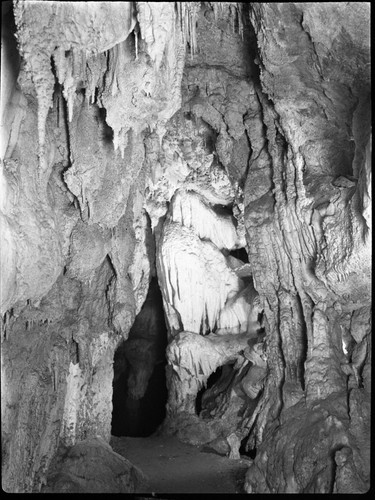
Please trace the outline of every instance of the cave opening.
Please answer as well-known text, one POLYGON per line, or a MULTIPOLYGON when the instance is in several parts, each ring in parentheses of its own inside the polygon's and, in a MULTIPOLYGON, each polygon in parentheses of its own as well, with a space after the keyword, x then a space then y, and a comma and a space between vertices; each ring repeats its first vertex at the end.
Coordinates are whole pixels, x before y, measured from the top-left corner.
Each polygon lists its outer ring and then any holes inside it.
POLYGON ((96 115, 95 117, 98 124, 101 136, 101 140, 103 144, 111 148, 113 144, 114 134, 113 130, 107 123, 107 119, 106 117, 107 113, 105 109, 98 106, 96 106, 96 115))
POLYGON ((128 339, 119 345, 114 356, 114 364, 112 426, 112 435, 117 436, 140 437, 147 437, 153 434, 164 420, 166 413, 167 391, 165 370, 166 364, 165 350, 167 345, 167 330, 164 318, 164 313, 161 292, 157 280, 154 276, 151 280, 146 299, 129 333, 128 339))
POLYGON ((233 250, 228 254, 230 255, 241 261, 245 263, 249 263, 249 260, 247 250, 244 248, 240 248, 233 250))
POLYGON ((246 456, 253 460, 255 459, 257 454, 257 450, 256 446, 255 446, 251 448, 249 444, 249 438, 247 435, 241 442, 241 444, 239 450, 240 455, 246 456))
POLYGON ((233 379, 235 372, 233 363, 229 363, 222 366, 219 366, 208 378, 205 386, 201 388, 196 397, 195 405, 196 413, 199 416, 204 419, 212 418, 216 413, 225 394, 233 379))

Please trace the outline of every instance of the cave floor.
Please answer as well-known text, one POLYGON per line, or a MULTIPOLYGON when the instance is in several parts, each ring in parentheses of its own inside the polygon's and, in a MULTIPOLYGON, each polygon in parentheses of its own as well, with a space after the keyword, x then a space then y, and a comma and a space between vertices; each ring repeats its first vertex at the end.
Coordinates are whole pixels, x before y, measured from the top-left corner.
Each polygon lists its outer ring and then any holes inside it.
POLYGON ((145 438, 119 437, 112 436, 110 443, 114 451, 126 458, 141 470, 148 477, 148 490, 140 493, 243 493, 244 477, 249 465, 249 461, 245 456, 238 460, 233 460, 209 450, 203 446, 198 447, 182 443, 173 437, 153 436, 145 438))

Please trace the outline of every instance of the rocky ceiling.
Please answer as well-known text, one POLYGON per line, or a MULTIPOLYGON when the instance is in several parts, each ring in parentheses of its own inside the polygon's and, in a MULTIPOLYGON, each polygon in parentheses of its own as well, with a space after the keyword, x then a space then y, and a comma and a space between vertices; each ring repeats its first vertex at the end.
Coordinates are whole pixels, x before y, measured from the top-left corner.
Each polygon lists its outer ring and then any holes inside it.
MULTIPOLYGON (((152 367, 161 357, 153 306, 142 313, 151 280, 159 282, 167 328, 166 368, 168 399, 161 431, 193 444, 208 444, 235 459, 243 449, 253 453, 244 488, 247 493, 340 493, 367 492, 370 478, 371 254, 371 153, 369 3, 105 2, 39 2, 16 0, 4 3, 2 19, 1 206, 2 422, 3 489, 10 492, 37 492, 51 484, 51 472, 62 449, 85 456, 85 442, 98 435, 101 440, 94 446, 109 463, 114 352, 128 336, 137 317, 137 329, 151 335, 131 334, 125 356, 133 371, 127 385, 134 400, 144 395, 152 367), (215 386, 208 382, 215 372, 221 376, 215 386)), ((74 475, 71 469, 51 487, 62 492, 74 475)), ((114 491, 135 491, 128 479, 114 491)))

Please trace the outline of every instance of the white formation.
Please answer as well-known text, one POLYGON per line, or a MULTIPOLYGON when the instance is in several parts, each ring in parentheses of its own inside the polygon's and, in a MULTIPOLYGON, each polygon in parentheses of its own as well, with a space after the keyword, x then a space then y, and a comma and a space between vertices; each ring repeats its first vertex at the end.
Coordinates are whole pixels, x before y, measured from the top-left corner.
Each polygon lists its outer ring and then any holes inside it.
POLYGON ((250 305, 247 301, 243 293, 240 292, 232 298, 228 298, 224 308, 221 311, 217 323, 218 333, 230 333, 247 332, 251 325, 249 320, 250 310, 250 305))
POLYGON ((190 47, 190 51, 192 56, 197 52, 196 29, 196 25, 198 13, 201 7, 201 2, 176 2, 181 28, 185 41, 189 43, 190 47))
POLYGON ((161 239, 158 257, 163 277, 165 281, 163 289, 165 294, 164 299, 176 309, 180 317, 181 325, 169 325, 178 330, 187 330, 197 333, 214 330, 220 313, 229 297, 233 296, 244 287, 242 280, 228 267, 225 257, 215 245, 209 241, 202 241, 194 230, 170 221, 165 223, 161 239))
POLYGON ((185 42, 181 30, 178 26, 178 18, 173 2, 136 2, 137 18, 139 24, 140 40, 138 40, 138 23, 135 27, 135 47, 130 37, 119 45, 117 50, 122 54, 114 55, 115 63, 110 65, 108 78, 111 84, 105 88, 101 95, 101 102, 107 111, 106 120, 109 126, 113 129, 115 150, 119 149, 123 158, 128 139, 128 133, 130 129, 137 137, 143 130, 162 131, 165 124, 181 106, 181 81, 185 58, 185 42), (162 64, 164 71, 159 71, 162 64))
POLYGON ((183 330, 204 334, 216 331, 220 334, 232 333, 255 332, 260 326, 257 322, 257 317, 260 307, 254 307, 253 301, 256 293, 253 287, 250 295, 241 277, 248 278, 252 275, 248 265, 231 256, 225 256, 229 251, 246 246, 244 239, 237 230, 235 218, 222 207, 215 208, 209 205, 205 198, 195 192, 180 188, 175 193, 169 206, 168 217, 164 224, 158 247, 159 278, 162 283, 164 305, 171 333, 183 330))
MULTIPOLYGON (((230 266, 221 250, 227 252, 245 246, 244 232, 238 226, 236 219, 224 210, 217 210, 213 205, 229 206, 235 202, 236 193, 224 168, 219 165, 214 155, 206 143, 206 138, 212 134, 211 128, 202 120, 193 121, 185 118, 182 114, 177 114, 172 120, 160 147, 155 140, 150 147, 150 165, 152 170, 149 183, 146 207, 150 215, 153 231, 157 228, 161 217, 168 211, 168 218, 164 223, 158 246, 158 263, 164 306, 169 327, 172 334, 184 330, 205 334, 216 330, 220 313, 229 298, 237 295, 244 287, 244 283, 230 266)), ((239 312, 240 306, 236 305, 236 312, 241 318, 240 322, 233 315, 226 318, 233 322, 229 324, 222 318, 221 326, 233 332, 246 331, 244 315, 239 312)), ((245 304, 248 312, 249 304, 245 304)))
POLYGON ((236 367, 242 370, 250 362, 252 363, 241 385, 245 393, 252 399, 256 398, 263 386, 263 382, 267 372, 267 362, 264 352, 264 344, 258 341, 256 336, 249 337, 247 333, 236 335, 221 335, 211 334, 207 336, 202 336, 192 332, 183 331, 178 334, 169 345, 166 352, 168 363, 173 369, 174 376, 172 380, 172 387, 171 394, 178 411, 182 412, 195 413, 195 400, 199 390, 206 386, 209 376, 220 367, 230 363, 236 363, 236 367))
MULTIPOLYGON (((220 313, 217 324, 217 334, 235 333, 247 331, 249 335, 254 335, 262 326, 259 322, 259 314, 264 310, 260 302, 260 298, 254 287, 252 279, 245 288, 232 297, 229 297, 224 307, 220 313)), ((249 264, 245 264, 232 256, 228 256, 227 261, 230 259, 233 266, 233 260, 236 260, 241 264, 234 267, 237 276, 249 279, 250 275, 249 264)))
POLYGON ((245 246, 245 241, 239 240, 236 229, 234 216, 227 214, 220 215, 205 203, 200 196, 195 193, 191 192, 178 191, 175 195, 172 205, 171 214, 171 220, 194 230, 199 237, 203 240, 209 240, 213 243, 220 249, 224 249, 231 250, 245 246))
POLYGON ((67 377, 67 385, 61 432, 61 437, 67 445, 75 445, 76 429, 79 419, 79 413, 82 397, 81 389, 85 381, 82 371, 78 363, 76 364, 70 362, 69 369, 69 373, 67 377))
POLYGON ((177 397, 183 405, 186 401, 192 401, 198 392, 206 383, 210 375, 215 372, 217 368, 237 359, 243 360, 242 352, 248 347, 248 336, 245 334, 235 336, 230 335, 226 336, 219 336, 212 334, 205 336, 199 335, 193 332, 183 331, 178 334, 169 345, 166 352, 168 363, 172 366, 175 373, 178 374, 178 383, 175 381, 179 387, 177 397))
POLYGON ((372 235, 372 164, 371 160, 372 156, 372 137, 371 134, 366 147, 365 170, 365 190, 363 198, 363 216, 366 221, 367 226, 368 230, 368 234, 372 235))
POLYGON ((168 40, 171 33, 175 28, 175 8, 173 2, 137 2, 137 16, 140 28, 140 33, 141 37, 145 42, 147 46, 147 51, 151 59, 155 62, 157 71, 159 69, 168 40))
POLYGON ((110 333, 104 332, 86 342, 87 336, 87 324, 82 323, 80 331, 75 336, 82 351, 86 351, 82 358, 88 357, 92 363, 89 371, 88 366, 83 365, 81 361, 76 363, 70 362, 69 369, 66 380, 67 381, 64 406, 60 436, 61 441, 67 446, 71 446, 88 435, 100 435, 109 441, 110 433, 105 424, 112 411, 113 352, 116 341, 110 333), (82 416, 90 420, 87 428, 83 429, 82 422, 82 416), (95 408, 95 417, 94 415, 93 408, 95 408))

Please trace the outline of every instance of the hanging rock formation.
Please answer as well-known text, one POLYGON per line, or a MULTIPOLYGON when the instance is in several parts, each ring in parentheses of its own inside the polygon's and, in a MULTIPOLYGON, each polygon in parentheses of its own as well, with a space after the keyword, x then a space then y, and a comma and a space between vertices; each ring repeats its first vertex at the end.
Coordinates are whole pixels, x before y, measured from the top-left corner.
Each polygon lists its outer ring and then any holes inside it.
MULTIPOLYGON (((371 280, 371 153, 369 3, 105 2, 34 2, 16 0, 5 3, 2 20, 1 197, 2 431, 3 487, 7 492, 88 491, 135 492, 142 477, 110 450, 114 352, 127 338, 146 299, 152 276, 160 285, 167 328, 167 416, 159 430, 193 444, 205 444, 235 459, 244 451, 252 455, 244 489, 250 493, 363 493, 370 487, 371 280), (96 449, 111 465, 103 477, 94 478, 88 464, 96 449)), ((150 370, 140 369, 134 387, 138 395, 144 390, 150 370)), ((151 363, 158 357, 150 346, 151 363)))

